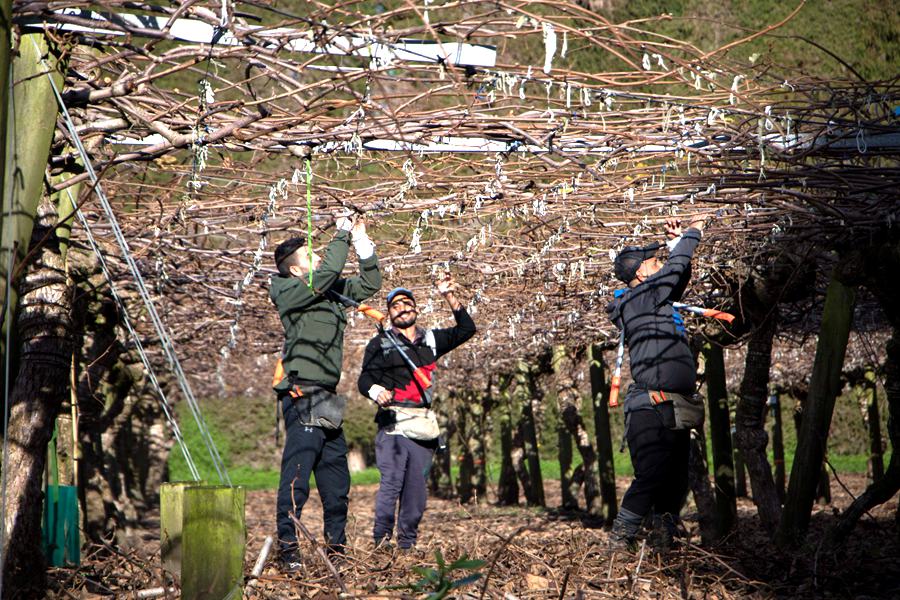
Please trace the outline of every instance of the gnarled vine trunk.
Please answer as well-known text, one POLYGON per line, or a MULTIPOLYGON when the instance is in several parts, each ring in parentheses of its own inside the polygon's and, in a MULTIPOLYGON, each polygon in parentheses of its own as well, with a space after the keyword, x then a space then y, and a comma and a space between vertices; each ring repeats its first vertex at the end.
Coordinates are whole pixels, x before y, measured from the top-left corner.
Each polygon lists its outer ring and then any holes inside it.
POLYGON ((760 520, 767 531, 774 532, 780 520, 781 507, 767 456, 767 448, 768 436, 765 429, 765 417, 772 346, 776 320, 775 315, 770 315, 753 334, 748 344, 744 375, 740 389, 740 396, 736 413, 736 442, 749 474, 754 503, 756 504, 760 520))
POLYGON ((31 244, 36 256, 20 286, 19 310, 16 325, 21 343, 20 364, 10 398, 10 416, 8 434, 9 452, 8 463, 4 465, 7 481, 7 504, 4 518, 4 593, 10 596, 40 596, 45 585, 44 558, 41 546, 41 520, 44 496, 42 486, 48 446, 62 402, 68 393, 72 350, 71 323, 71 290, 65 268, 65 257, 59 250, 59 240, 54 231, 58 220, 55 205, 46 197, 39 206, 31 244))

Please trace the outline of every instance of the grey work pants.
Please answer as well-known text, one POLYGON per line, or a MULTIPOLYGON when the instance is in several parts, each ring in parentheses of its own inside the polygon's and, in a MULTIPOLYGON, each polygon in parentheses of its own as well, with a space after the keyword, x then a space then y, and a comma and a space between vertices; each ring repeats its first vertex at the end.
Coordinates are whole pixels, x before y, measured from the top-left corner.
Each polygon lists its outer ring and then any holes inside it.
POLYGON ((379 489, 376 496, 375 519, 373 536, 376 543, 392 538, 398 501, 399 499, 399 514, 397 518, 397 543, 402 548, 409 548, 416 543, 418 526, 424 513, 427 496, 427 478, 437 441, 422 442, 386 433, 383 428, 377 432, 375 448, 376 462, 381 478, 379 489))

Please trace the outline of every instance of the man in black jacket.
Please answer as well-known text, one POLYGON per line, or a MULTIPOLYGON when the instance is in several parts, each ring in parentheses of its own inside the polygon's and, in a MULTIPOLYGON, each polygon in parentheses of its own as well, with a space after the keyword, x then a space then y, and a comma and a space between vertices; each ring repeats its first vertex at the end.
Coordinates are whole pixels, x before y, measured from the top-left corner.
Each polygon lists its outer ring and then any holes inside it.
POLYGON ((692 255, 700 240, 704 222, 697 219, 683 232, 675 219, 668 219, 666 228, 670 249, 669 259, 664 263, 656 257, 661 245, 655 244, 641 248, 627 247, 615 258, 615 276, 629 285, 628 289, 620 291, 606 309, 610 319, 624 334, 629 351, 632 382, 625 399, 626 436, 634 469, 634 480, 625 495, 612 529, 612 539, 625 546, 632 546, 645 516, 652 513, 660 519, 667 538, 676 532, 679 514, 687 494, 690 430, 676 430, 673 403, 665 399, 675 394, 690 396, 695 393, 696 367, 681 318, 673 303, 680 300, 689 282, 692 255))
POLYGON ((418 314, 413 293, 406 288, 397 288, 388 293, 387 302, 392 328, 373 338, 367 346, 358 386, 361 393, 376 402, 379 407, 376 419, 379 427, 375 443, 376 462, 381 475, 380 487, 377 494, 373 535, 376 546, 386 545, 392 536, 399 498, 399 517, 397 521, 397 541, 401 549, 410 549, 416 543, 418 526, 424 512, 427 498, 426 477, 431 464, 439 432, 430 411, 431 401, 430 380, 438 359, 471 338, 476 330, 475 324, 454 293, 457 284, 449 277, 437 284, 438 290, 444 297, 453 312, 456 327, 426 330, 415 326, 418 314))

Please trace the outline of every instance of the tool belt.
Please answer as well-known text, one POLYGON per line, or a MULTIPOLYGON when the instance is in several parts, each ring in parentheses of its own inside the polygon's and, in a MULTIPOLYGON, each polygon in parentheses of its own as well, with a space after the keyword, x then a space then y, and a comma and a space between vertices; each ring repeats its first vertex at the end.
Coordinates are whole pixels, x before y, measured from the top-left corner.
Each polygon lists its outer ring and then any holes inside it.
POLYGON ((658 411, 663 419, 663 424, 671 430, 700 429, 703 425, 705 416, 704 399, 702 395, 698 393, 688 395, 658 390, 647 390, 651 403, 660 410, 658 411), (670 406, 672 410, 664 410, 670 406))
POLYGON ((294 383, 291 387, 279 393, 280 397, 289 397, 293 408, 297 411, 300 425, 320 427, 326 429, 338 429, 342 426, 344 412, 346 405, 346 398, 330 390, 313 384, 299 383, 294 383))
POLYGON ((429 441, 437 439, 440 435, 440 428, 435 414, 430 408, 398 407, 386 408, 380 412, 376 419, 380 426, 384 427, 388 433, 403 436, 409 439, 421 441, 429 441))

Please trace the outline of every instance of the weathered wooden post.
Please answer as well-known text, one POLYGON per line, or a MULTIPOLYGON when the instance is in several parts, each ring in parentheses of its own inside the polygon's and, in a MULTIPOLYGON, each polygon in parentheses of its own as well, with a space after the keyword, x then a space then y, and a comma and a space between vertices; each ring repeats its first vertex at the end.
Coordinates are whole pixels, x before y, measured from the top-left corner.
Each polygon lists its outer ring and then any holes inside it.
POLYGON ((702 349, 705 360, 705 369, 710 435, 714 472, 716 507, 716 536, 723 536, 731 530, 736 516, 735 478, 731 434, 731 428, 727 394, 723 351, 721 346, 707 342, 702 349))
POLYGON ((589 350, 589 371, 597 450, 600 478, 600 489, 604 515, 608 524, 613 522, 617 513, 617 497, 615 485, 615 473, 613 448, 608 407, 610 388, 607 378, 608 369, 604 360, 601 347, 597 345, 592 345, 589 350))
MULTIPOLYGON (((11 64, 12 81, 1 91, 9 103, 6 136, 0 142, 7 147, 4 162, 2 240, 0 247, 0 278, 3 289, 0 306, 6 301, 2 330, 13 329, 19 338, 7 349, 5 334, 0 341, 0 354, 17 352, 21 359, 17 369, 9 373, 11 386, 7 401, 9 454, 7 479, 5 512, 2 516, 5 533, 0 551, 4 590, 29 589, 42 591, 46 583, 41 539, 42 503, 41 483, 47 460, 47 446, 64 397, 68 396, 68 371, 72 357, 71 312, 71 289, 66 272, 66 251, 57 233, 58 211, 50 198, 43 193, 49 153, 56 124, 57 106, 46 71, 50 67, 52 80, 61 89, 64 77, 57 67, 56 47, 51 48, 43 33, 17 36, 15 53, 6 48, 11 64), (6 298, 6 287, 17 270, 22 274, 6 298), (11 273, 7 273, 12 252, 18 257, 11 273), (17 311, 17 288, 24 291, 17 311)), ((4 37, 11 22, 4 22, 4 37)))
POLYGON ((521 409, 521 419, 520 426, 524 440, 525 451, 530 482, 530 486, 525 489, 526 500, 529 505, 536 506, 546 506, 537 435, 537 426, 535 420, 533 404, 537 392, 532 371, 524 361, 520 361, 517 366, 516 377, 516 393, 521 409))
POLYGON ((239 598, 243 579, 243 564, 246 542, 245 509, 245 489, 241 487, 215 486, 192 486, 183 489, 182 563, 181 568, 182 596, 185 600, 221 600, 234 591, 239 592, 234 596, 239 598))
MULTIPOLYGON (((8 109, 8 98, 10 66, 12 58, 12 0, 0 0, 0 190, 5 190, 6 152, 8 109)), ((0 271, 3 275, 4 283, 9 262, 7 252, 12 252, 12 240, 1 240, 5 242, 0 247, 0 271)), ((4 300, 6 289, 4 285, 0 300, 4 300)), ((3 210, 7 208, 4 203, 3 210)), ((0 301, 0 307, 4 303, 0 301)))
POLYGON ((161 559, 163 568, 177 577, 181 577, 182 545, 183 517, 183 496, 185 487, 203 485, 204 482, 173 482, 160 484, 160 539, 161 559))
POLYGON ((511 376, 503 375, 498 383, 498 391, 499 397, 498 402, 495 406, 499 409, 497 417, 499 422, 501 449, 501 466, 497 489, 497 502, 501 505, 513 506, 518 504, 519 492, 518 480, 514 463, 513 428, 512 408, 509 396, 509 385, 511 381, 511 376))
POLYGON ((870 444, 869 473, 872 482, 878 482, 884 475, 884 465, 880 423, 880 417, 877 399, 877 388, 874 370, 867 369, 864 376, 865 381, 864 388, 864 398, 867 430, 870 444))
POLYGON ((778 395, 774 393, 769 396, 768 405, 769 411, 773 418, 772 431, 772 437, 773 459, 775 470, 775 479, 776 489, 778 496, 780 502, 784 502, 786 479, 784 446, 783 427, 781 405, 778 395))
MULTIPOLYGON (((747 497, 747 493, 746 470, 744 461, 740 450, 735 443, 734 447, 735 481, 735 494, 736 498, 741 497, 747 497)), ((732 440, 734 439, 736 427, 732 424, 731 431, 732 440)))
POLYGON ((852 322, 856 296, 855 288, 844 284, 833 274, 827 290, 817 347, 801 429, 798 433, 798 443, 792 468, 782 518, 777 537, 778 543, 783 546, 793 545, 803 537, 807 529, 817 485, 820 480, 827 439, 836 398, 840 390, 840 377, 852 322))

